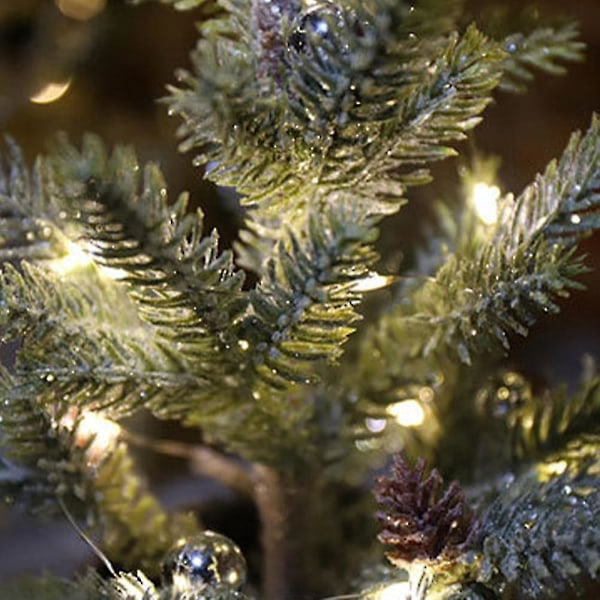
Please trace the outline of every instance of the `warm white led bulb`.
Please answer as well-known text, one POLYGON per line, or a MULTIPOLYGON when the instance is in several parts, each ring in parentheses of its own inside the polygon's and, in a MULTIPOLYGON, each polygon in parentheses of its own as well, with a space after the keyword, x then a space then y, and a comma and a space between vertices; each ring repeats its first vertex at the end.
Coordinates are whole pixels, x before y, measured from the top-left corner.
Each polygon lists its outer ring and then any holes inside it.
POLYGON ((411 592, 410 585, 408 581, 396 582, 377 590, 368 600, 411 600, 411 592))
POLYGON ((366 277, 358 280, 351 285, 351 290, 357 292, 365 292, 374 291, 389 286, 397 278, 394 276, 386 276, 375 273, 371 273, 366 277))
POLYGON ((74 439, 76 446, 84 448, 88 466, 93 468, 98 466, 116 445, 121 429, 117 423, 93 411, 84 411, 80 414, 78 409, 70 409, 59 421, 60 426, 74 432, 74 439))
POLYGON ((67 92, 71 84, 71 78, 65 81, 49 82, 44 85, 30 97, 30 102, 37 104, 49 104, 58 100, 67 92))
POLYGON ((88 20, 98 15, 106 6, 106 0, 55 0, 56 5, 63 14, 68 17, 79 20, 88 20))
POLYGON ((498 199, 500 198, 501 192, 498 186, 488 184, 480 181, 473 186, 472 199, 476 213, 483 223, 490 225, 494 224, 498 218, 498 199))
POLYGON ((57 259, 52 260, 49 265, 52 270, 61 275, 66 275, 83 268, 89 265, 93 262, 89 255, 85 252, 77 245, 71 242, 67 242, 67 251, 64 255, 57 259))
POLYGON ((417 427, 423 424, 425 420, 425 412, 421 403, 414 399, 408 399, 390 405, 387 409, 387 413, 394 418, 399 425, 406 427, 417 427))

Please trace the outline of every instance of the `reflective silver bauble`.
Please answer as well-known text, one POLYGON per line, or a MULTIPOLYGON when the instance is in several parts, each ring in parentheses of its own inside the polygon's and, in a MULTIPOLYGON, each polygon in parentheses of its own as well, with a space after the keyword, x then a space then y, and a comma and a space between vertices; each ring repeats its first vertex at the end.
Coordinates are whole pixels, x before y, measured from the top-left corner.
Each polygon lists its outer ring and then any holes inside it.
POLYGON ((200 589, 224 586, 234 590, 240 589, 245 583, 247 570, 245 560, 238 546, 226 536, 208 530, 189 538, 180 540, 169 552, 163 562, 163 579, 165 583, 172 586, 175 591, 195 591, 200 589))

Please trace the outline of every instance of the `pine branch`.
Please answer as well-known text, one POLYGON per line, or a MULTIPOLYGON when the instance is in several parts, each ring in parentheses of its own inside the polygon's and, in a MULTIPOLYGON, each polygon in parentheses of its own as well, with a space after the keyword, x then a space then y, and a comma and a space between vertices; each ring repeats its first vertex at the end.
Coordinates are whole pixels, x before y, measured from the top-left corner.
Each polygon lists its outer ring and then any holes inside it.
POLYGON ((183 373, 181 363, 166 344, 153 340, 146 325, 136 320, 135 313, 129 316, 127 325, 123 328, 121 319, 127 317, 127 303, 92 273, 89 280, 81 280, 77 283, 63 281, 49 272, 23 263, 20 271, 7 265, 0 277, 0 323, 3 327, 3 341, 23 340, 16 359, 16 374, 25 381, 9 392, 15 398, 37 396, 40 402, 51 404, 66 395, 74 406, 106 409, 113 418, 125 416, 144 405, 158 412, 170 408, 174 410, 203 382, 192 375, 183 373), (106 307, 121 306, 118 315, 106 307))
POLYGON ((455 348, 463 362, 469 362, 474 352, 508 346, 509 335, 516 333, 524 335, 541 314, 560 310, 555 299, 568 295, 569 290, 581 286, 573 279, 586 269, 575 253, 577 242, 598 227, 600 168, 599 119, 595 117, 586 135, 574 134, 559 162, 553 161, 515 201, 505 200, 496 226, 485 243, 478 247, 469 256, 451 255, 432 281, 428 281, 415 292, 410 309, 402 306, 392 318, 404 318, 412 311, 413 331, 421 330, 422 352, 455 348))
POLYGON ((0 260, 41 259, 58 258, 66 252, 65 239, 49 219, 49 214, 55 212, 40 182, 40 169, 38 163, 30 176, 18 146, 11 139, 6 140, 8 156, 0 158, 0 260))
POLYGON ((510 416, 511 425, 510 432, 514 456, 519 461, 536 458, 553 450, 557 450, 576 434, 589 431, 600 412, 600 377, 596 375, 585 380, 578 391, 570 395, 565 388, 549 392, 540 397, 533 396, 510 416))
POLYGON ((456 30, 464 12, 465 0, 451 0, 441 3, 437 0, 421 0, 417 3, 394 2, 394 0, 387 0, 387 4, 392 11, 398 11, 401 16, 397 20, 405 31, 414 32, 417 37, 435 38, 437 36, 446 34, 450 31, 456 30))
MULTIPOLYGON (((259 1, 256 13, 234 13, 224 31, 210 29, 193 57, 196 75, 180 75, 190 90, 172 89, 171 108, 185 119, 179 135, 185 138, 182 149, 199 148, 199 161, 215 165, 207 176, 221 184, 233 186, 248 196, 245 201, 252 209, 250 218, 276 229, 280 223, 294 219, 299 196, 310 197, 307 186, 319 185, 321 190, 348 188, 371 198, 371 213, 384 214, 398 210, 405 186, 426 182, 426 172, 417 169, 423 164, 454 154, 447 144, 462 138, 475 124, 501 74, 502 52, 472 27, 461 37, 453 34, 447 39, 415 41, 402 18, 408 6, 381 0, 372 6, 352 5, 352 10, 321 4, 298 14, 282 1, 275 18, 259 1), (256 40, 246 28, 246 22, 256 22, 256 40), (260 54, 255 63, 248 56, 254 49, 260 54), (283 26, 290 21, 289 31, 283 26)), ((426 28, 428 6, 416 8, 414 18, 426 28)))
POLYGON ((261 360, 257 361, 255 352, 256 375, 264 382, 255 391, 255 397, 265 400, 275 392, 289 390, 293 384, 302 384, 314 381, 314 361, 334 361, 341 353, 341 346, 353 329, 351 325, 359 318, 354 309, 362 295, 353 290, 355 283, 369 274, 369 268, 377 257, 368 244, 377 235, 373 229, 352 222, 344 211, 339 210, 324 216, 310 215, 305 240, 290 231, 287 248, 282 242, 278 246, 278 256, 270 261, 265 279, 251 295, 255 317, 252 321, 254 332, 261 331, 260 336, 249 343, 260 352, 261 360))
POLYGON ((244 593, 228 589, 202 590, 174 591, 169 586, 157 587, 141 570, 134 573, 125 572, 119 573, 117 577, 103 580, 95 572, 89 571, 84 575, 80 575, 72 582, 50 575, 37 578, 20 578, 8 585, 0 585, 0 600, 250 600, 244 593))
POLYGON ((374 180, 379 185, 387 179, 406 186, 428 182, 429 178, 427 171, 414 170, 416 166, 443 159, 456 153, 448 144, 463 139, 466 133, 481 121, 479 115, 490 101, 490 94, 500 78, 500 64, 503 54, 494 43, 488 40, 474 27, 470 27, 462 37, 451 35, 446 47, 434 58, 407 100, 403 102, 396 118, 386 127, 384 141, 379 150, 374 154, 363 174, 367 181, 374 180))
MULTIPOLYGON (((477 352, 481 364, 481 352, 508 346, 509 335, 516 332, 524 334, 543 312, 559 310, 555 299, 578 285, 573 279, 584 268, 574 254, 576 242, 597 226, 598 182, 599 173, 598 122, 595 118, 587 135, 574 135, 560 161, 551 163, 546 171, 515 201, 506 198, 495 232, 480 225, 475 233, 469 225, 451 223, 446 235, 417 277, 402 287, 397 305, 364 333, 359 345, 360 354, 345 377, 344 388, 362 399, 351 408, 357 415, 382 414, 389 405, 402 399, 402 391, 427 386, 436 389, 436 377, 445 380, 443 397, 450 408, 457 401, 463 402, 461 391, 451 389, 460 379, 458 369, 451 358, 456 351, 466 363, 477 352), (431 317, 438 311, 449 311, 445 317, 431 317)), ((541 435, 550 417, 544 408, 535 427, 540 426, 540 431, 523 432, 516 428, 514 434, 521 442, 535 444, 535 435, 541 435)), ((476 386, 476 376, 470 371, 469 380, 476 386)), ((562 419, 560 411, 551 418, 562 419)), ((442 421, 448 426, 447 415, 442 421)))
MULTIPOLYGON (((565 592, 574 596, 581 588, 582 580, 597 579, 600 575, 600 539, 597 529, 590 525, 597 523, 600 516, 600 495, 597 478, 592 469, 581 468, 576 472, 568 471, 563 475, 542 483, 533 481, 527 476, 510 488, 489 510, 481 532, 482 560, 477 579, 500 594, 509 594, 525 599, 547 597, 549 590, 554 595, 565 592)), ((598 442, 596 438, 595 451, 597 460, 598 442)))
POLYGON ((500 89, 504 91, 523 93, 534 76, 532 72, 535 69, 553 75, 563 75, 567 69, 559 62, 566 61, 578 62, 583 60, 584 43, 578 41, 579 33, 577 23, 565 23, 555 27, 545 27, 536 29, 529 33, 515 33, 508 36, 504 39, 504 47, 508 54, 504 62, 504 75, 499 85, 500 89))
POLYGON ((234 271, 230 253, 218 254, 216 233, 202 239, 202 216, 200 212, 195 215, 186 215, 187 197, 183 194, 174 205, 168 205, 164 180, 159 170, 151 165, 141 170, 132 151, 119 147, 109 159, 97 137, 86 136, 81 154, 64 139, 60 140, 55 154, 47 159, 45 166, 46 183, 55 201, 64 207, 69 219, 79 223, 82 237, 88 242, 91 254, 98 263, 121 271, 125 282, 129 285, 130 296, 139 305, 141 317, 156 326, 159 335, 170 341, 200 371, 208 369, 211 356, 223 362, 223 354, 213 349, 228 344, 227 327, 246 304, 241 292, 242 273, 234 271))
POLYGON ((563 75, 566 70, 562 62, 578 62, 582 60, 585 44, 579 41, 579 28, 577 23, 566 21, 560 21, 556 23, 545 23, 536 7, 532 5, 525 5, 517 10, 506 5, 493 4, 488 7, 478 8, 477 21, 485 32, 495 39, 501 42, 507 54, 503 65, 504 75, 499 85, 503 91, 518 93, 524 92, 533 79, 536 71, 554 75, 563 75))
POLYGON ((41 405, 34 397, 15 397, 10 394, 16 383, 4 372, 2 386, 2 437, 6 450, 8 473, 3 479, 4 492, 18 495, 20 500, 35 513, 59 514, 63 503, 76 518, 101 535, 102 544, 111 558, 124 565, 141 566, 149 570, 156 569, 157 563, 176 539, 196 528, 195 519, 185 515, 168 516, 137 473, 124 443, 117 441, 118 426, 94 411, 79 411, 63 397, 50 406, 41 405))

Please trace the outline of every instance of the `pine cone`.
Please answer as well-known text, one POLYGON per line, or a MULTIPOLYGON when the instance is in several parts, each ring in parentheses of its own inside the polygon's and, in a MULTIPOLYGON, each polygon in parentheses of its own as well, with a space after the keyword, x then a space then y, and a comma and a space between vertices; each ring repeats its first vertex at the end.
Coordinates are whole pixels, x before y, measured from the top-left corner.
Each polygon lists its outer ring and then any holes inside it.
POLYGON ((385 555, 394 564, 400 566, 404 563, 418 559, 434 559, 441 555, 445 558, 449 558, 461 552, 465 544, 475 530, 476 522, 474 516, 466 504, 462 490, 456 481, 452 481, 440 499, 440 493, 443 486, 443 479, 437 470, 433 469, 428 476, 424 478, 425 462, 423 458, 418 459, 414 468, 410 467, 402 454, 396 454, 394 458, 391 477, 379 477, 373 493, 382 510, 375 514, 383 529, 377 538, 383 543, 393 548, 385 555))

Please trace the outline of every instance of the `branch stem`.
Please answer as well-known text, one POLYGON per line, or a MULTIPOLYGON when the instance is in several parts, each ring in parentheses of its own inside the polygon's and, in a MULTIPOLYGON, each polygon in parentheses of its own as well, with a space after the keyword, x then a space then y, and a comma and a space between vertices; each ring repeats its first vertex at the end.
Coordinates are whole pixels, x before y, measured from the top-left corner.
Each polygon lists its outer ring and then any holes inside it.
POLYGON ((254 497, 255 483, 248 465, 238 459, 229 457, 207 446, 192 444, 188 444, 172 440, 149 438, 140 434, 123 429, 121 434, 123 439, 133 445, 166 455, 186 459, 190 462, 192 470, 195 474, 205 476, 215 480, 247 497, 254 497))
POLYGON ((263 593, 262 597, 266 600, 281 600, 289 597, 290 566, 288 540, 290 535, 289 526, 289 510, 285 488, 280 476, 274 469, 261 465, 255 465, 253 469, 255 483, 254 490, 254 497, 261 521, 263 556, 263 593))

